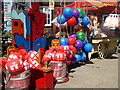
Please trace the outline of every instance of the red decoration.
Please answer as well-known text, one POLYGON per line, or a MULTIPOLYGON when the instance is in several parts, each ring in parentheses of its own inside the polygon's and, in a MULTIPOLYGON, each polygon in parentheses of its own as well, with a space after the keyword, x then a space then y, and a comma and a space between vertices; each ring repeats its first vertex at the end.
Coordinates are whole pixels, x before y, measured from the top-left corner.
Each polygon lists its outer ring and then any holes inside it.
POLYGON ((28 62, 29 64, 31 69, 36 69, 41 70, 41 66, 39 62, 33 58, 28 57, 30 58, 28 58, 28 62))
POLYGON ((42 61, 43 62, 47 62, 52 60, 52 58, 51 54, 47 54, 49 55, 44 55, 42 61))
POLYGON ((75 45, 76 42, 76 38, 72 37, 68 37, 68 41, 69 45, 75 45))
POLYGON ((68 49, 69 51, 69 46, 67 45, 62 45, 60 46, 59 46, 57 50, 60 51, 61 51, 65 53, 67 53, 68 49))
POLYGON ((54 52, 53 61, 62 61, 66 59, 66 54, 63 52, 59 51, 55 53, 54 52))
POLYGON ((24 69, 25 70, 30 70, 30 65, 26 59, 23 63, 24 69))
POLYGON ((28 52, 28 57, 35 59, 38 59, 38 52, 31 50, 33 51, 28 52))
POLYGON ((13 72, 22 71, 23 69, 23 63, 21 59, 11 59, 9 62, 8 60, 5 66, 5 67, 9 72, 13 72))
POLYGON ((72 17, 67 18, 67 25, 70 26, 74 26, 76 23, 76 18, 72 16, 72 17))
POLYGON ((22 60, 24 61, 25 59, 25 55, 26 57, 27 53, 26 49, 20 49, 19 52, 22 56, 22 60))
POLYGON ((54 51, 56 49, 52 48, 48 49, 50 50, 46 50, 45 55, 47 55, 51 53, 54 53, 54 51))
POLYGON ((75 52, 77 52, 75 47, 73 45, 69 45, 69 49, 71 50, 73 55, 77 53, 75 52))
POLYGON ((19 52, 15 52, 11 53, 8 57, 8 61, 9 61, 13 59, 21 59, 22 61, 22 54, 21 56, 19 52))

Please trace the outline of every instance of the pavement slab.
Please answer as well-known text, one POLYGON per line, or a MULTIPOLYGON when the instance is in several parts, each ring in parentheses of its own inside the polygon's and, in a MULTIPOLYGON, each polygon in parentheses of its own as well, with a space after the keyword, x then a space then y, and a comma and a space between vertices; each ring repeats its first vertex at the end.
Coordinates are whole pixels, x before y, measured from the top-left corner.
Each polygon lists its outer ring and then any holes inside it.
POLYGON ((100 88, 102 90, 103 88, 107 88, 105 90, 108 88, 113 88, 113 90, 118 90, 115 88, 118 88, 118 55, 114 54, 116 55, 112 55, 112 57, 107 59, 103 59, 93 58, 90 60, 94 62, 94 64, 88 64, 76 67, 76 68, 71 69, 71 72, 69 74, 69 79, 70 79, 69 81, 65 83, 57 84, 56 83, 55 88, 86 88, 85 90, 88 88, 94 90, 91 88, 95 88, 95 90, 99 89, 100 88))

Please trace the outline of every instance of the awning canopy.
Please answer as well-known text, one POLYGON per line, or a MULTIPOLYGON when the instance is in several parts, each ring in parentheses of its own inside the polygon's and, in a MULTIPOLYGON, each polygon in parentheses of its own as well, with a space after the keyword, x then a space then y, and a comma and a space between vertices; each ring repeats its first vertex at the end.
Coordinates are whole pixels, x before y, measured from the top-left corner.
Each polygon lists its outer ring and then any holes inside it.
POLYGON ((113 0, 110 2, 106 2, 109 0, 103 0, 103 3, 102 1, 90 0, 85 0, 88 2, 80 2, 76 1, 78 2, 74 2, 71 4, 67 5, 63 7, 57 7, 57 15, 60 14, 60 8, 62 8, 62 10, 66 7, 71 7, 73 9, 78 8, 82 8, 85 12, 86 10, 90 11, 97 10, 97 9, 108 10, 112 11, 117 7, 115 7, 117 4, 117 0, 113 0), (86 9, 86 7, 87 7, 87 8, 86 9))
POLYGON ((85 10, 87 4, 88 8, 88 10, 94 10, 98 9, 98 7, 94 7, 92 6, 94 5, 89 2, 85 3, 87 2, 74 2, 71 4, 67 5, 64 7, 57 7, 57 10, 60 10, 60 8, 64 9, 66 7, 71 7, 72 9, 79 8, 83 8, 85 10))

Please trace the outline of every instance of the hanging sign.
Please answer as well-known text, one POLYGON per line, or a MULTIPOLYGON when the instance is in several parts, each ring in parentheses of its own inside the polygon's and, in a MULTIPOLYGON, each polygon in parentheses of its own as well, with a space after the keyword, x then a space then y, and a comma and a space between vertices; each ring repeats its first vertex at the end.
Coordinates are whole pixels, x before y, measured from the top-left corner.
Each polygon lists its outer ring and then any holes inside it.
POLYGON ((50 9, 54 9, 54 0, 49 0, 49 7, 50 9))
POLYGON ((23 12, 27 10, 30 6, 30 2, 13 2, 14 9, 18 12, 17 13, 23 12))
POLYGON ((4 30, 10 31, 11 29, 11 10, 12 4, 12 0, 7 1, 9 0, 4 0, 4 30))

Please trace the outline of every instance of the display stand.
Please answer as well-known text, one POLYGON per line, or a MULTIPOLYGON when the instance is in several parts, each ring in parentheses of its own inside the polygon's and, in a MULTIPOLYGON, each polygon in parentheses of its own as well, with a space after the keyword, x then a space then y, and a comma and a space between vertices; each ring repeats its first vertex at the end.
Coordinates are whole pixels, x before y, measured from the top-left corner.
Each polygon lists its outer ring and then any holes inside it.
POLYGON ((39 70, 31 70, 32 74, 31 72, 30 83, 30 88, 31 90, 37 88, 46 88, 46 89, 50 88, 54 88, 54 82, 53 75, 53 71, 52 70, 48 72, 44 72, 39 70))

